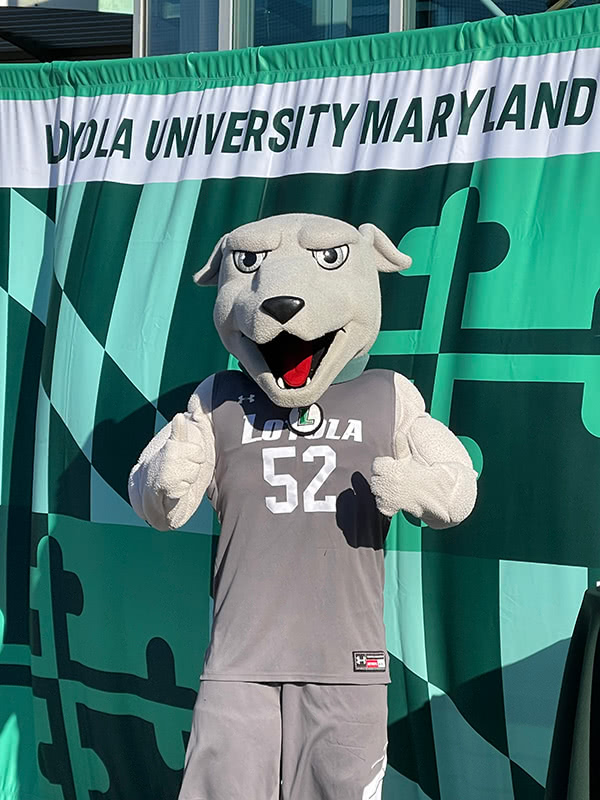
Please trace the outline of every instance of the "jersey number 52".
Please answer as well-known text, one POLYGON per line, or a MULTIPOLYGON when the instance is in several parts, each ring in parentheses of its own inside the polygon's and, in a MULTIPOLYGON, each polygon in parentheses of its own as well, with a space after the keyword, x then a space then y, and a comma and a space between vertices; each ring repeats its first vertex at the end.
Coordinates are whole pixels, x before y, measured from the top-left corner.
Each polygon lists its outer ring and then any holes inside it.
MULTIPOLYGON (((275 487, 285 487, 285 500, 278 500, 276 496, 270 495, 265 497, 266 506, 274 514, 291 513, 299 505, 299 489, 297 480, 290 473, 276 472, 276 461, 296 457, 296 447, 288 447, 266 448, 262 450, 263 470, 263 477, 268 484, 275 487)), ((302 455, 302 460, 309 463, 319 459, 323 459, 323 464, 302 493, 302 504, 305 512, 336 512, 336 495, 326 495, 318 500, 316 495, 336 467, 336 453, 329 445, 314 445, 307 448, 302 455)))

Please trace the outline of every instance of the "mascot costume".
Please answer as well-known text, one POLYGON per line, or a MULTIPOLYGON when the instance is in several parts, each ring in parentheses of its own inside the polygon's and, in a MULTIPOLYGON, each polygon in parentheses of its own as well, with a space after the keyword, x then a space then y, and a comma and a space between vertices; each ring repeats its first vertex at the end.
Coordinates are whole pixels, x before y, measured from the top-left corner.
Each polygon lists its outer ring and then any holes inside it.
POLYGON ((401 271, 412 262, 372 223, 356 228, 337 219, 307 214, 287 214, 249 223, 222 237, 206 265, 193 278, 198 285, 218 285, 214 321, 225 347, 238 359, 243 371, 226 371, 208 377, 195 390, 184 413, 177 414, 146 447, 130 475, 130 500, 136 512, 157 530, 177 529, 187 522, 207 492, 222 528, 214 568, 214 621, 193 718, 180 800, 371 800, 380 798, 386 759, 386 686, 389 676, 383 619, 384 541, 391 517, 402 509, 438 529, 454 526, 469 516, 476 498, 476 475, 464 446, 444 425, 428 416, 421 395, 404 376, 387 370, 365 370, 369 350, 378 335, 381 313, 378 273, 401 271))

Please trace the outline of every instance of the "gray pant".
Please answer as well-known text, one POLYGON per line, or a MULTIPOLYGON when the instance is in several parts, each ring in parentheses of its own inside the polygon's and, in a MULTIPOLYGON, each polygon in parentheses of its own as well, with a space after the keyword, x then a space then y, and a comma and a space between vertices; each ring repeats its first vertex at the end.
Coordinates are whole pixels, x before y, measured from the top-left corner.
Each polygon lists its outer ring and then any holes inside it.
POLYGON ((268 684, 222 681, 205 681, 201 684, 194 710, 191 734, 186 755, 185 770, 179 800, 380 800, 386 761, 387 729, 387 685, 268 684))

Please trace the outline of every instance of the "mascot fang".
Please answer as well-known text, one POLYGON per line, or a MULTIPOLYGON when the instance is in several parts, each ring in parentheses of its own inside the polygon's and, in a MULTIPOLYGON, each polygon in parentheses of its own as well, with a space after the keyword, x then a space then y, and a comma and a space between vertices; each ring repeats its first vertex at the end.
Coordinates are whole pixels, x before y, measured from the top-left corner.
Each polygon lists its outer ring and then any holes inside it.
POLYGON ((431 418, 417 389, 400 373, 364 368, 380 327, 381 305, 378 273, 404 270, 411 263, 375 225, 352 226, 335 218, 289 213, 241 226, 219 240, 206 266, 193 277, 198 285, 217 284, 214 323, 227 350, 237 357, 244 371, 224 371, 203 380, 191 397, 186 412, 177 414, 146 447, 130 475, 129 492, 134 510, 158 530, 184 526, 207 493, 222 525, 214 568, 214 621, 193 718, 179 800, 379 800, 386 763, 386 685, 390 679, 383 621, 384 542, 391 516, 403 509, 438 530, 459 524, 473 510, 477 477, 465 448, 443 424, 431 418))

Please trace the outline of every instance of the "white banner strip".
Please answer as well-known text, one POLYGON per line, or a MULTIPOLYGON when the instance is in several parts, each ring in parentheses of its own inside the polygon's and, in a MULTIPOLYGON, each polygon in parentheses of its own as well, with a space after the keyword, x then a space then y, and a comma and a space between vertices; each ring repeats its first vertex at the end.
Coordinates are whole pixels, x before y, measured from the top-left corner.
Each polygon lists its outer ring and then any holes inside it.
POLYGON ((134 184, 242 176, 271 177, 307 172, 340 173, 377 169, 414 169, 442 163, 468 163, 490 158, 530 158, 600 151, 600 118, 597 84, 600 71, 600 49, 586 49, 542 55, 471 62, 434 70, 408 71, 224 88, 165 95, 102 95, 95 97, 65 97, 49 100, 0 100, 0 186, 41 187, 100 180, 134 184))

